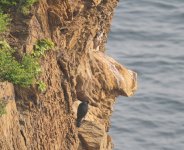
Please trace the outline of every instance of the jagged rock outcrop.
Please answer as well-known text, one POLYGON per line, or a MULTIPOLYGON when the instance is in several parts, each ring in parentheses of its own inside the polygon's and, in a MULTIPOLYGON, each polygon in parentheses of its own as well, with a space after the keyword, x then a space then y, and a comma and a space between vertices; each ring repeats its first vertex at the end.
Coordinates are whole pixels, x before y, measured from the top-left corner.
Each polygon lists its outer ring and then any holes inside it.
POLYGON ((97 150, 95 149, 104 150, 112 150, 113 146, 112 143, 111 138, 108 134, 107 136, 104 126, 100 124, 94 122, 88 121, 84 121, 81 128, 80 127, 78 136, 80 141, 80 146, 79 144, 78 150, 85 150, 83 149, 90 150, 97 150))
POLYGON ((15 102, 15 98, 13 85, 11 83, 5 82, 4 83, 0 82, 0 101, 4 101, 5 104, 6 102, 6 109, 5 107, 6 113, 6 114, 1 116, 0 119, 0 149, 3 150, 11 150, 13 149, 22 150, 26 149, 24 141, 24 137, 21 134, 21 128, 19 124, 19 118, 15 102))
MULTIPOLYGON (((8 131, 0 137, 0 148, 5 149, 17 149, 56 150, 108 150, 112 149, 111 137, 107 134, 109 127, 109 119, 115 99, 118 95, 131 96, 135 91, 137 87, 136 80, 136 73, 134 73, 104 54, 105 44, 109 30, 114 9, 117 4, 117 0, 94 0, 84 1, 78 0, 74 1, 70 0, 39 0, 39 4, 34 5, 29 16, 23 16, 18 13, 14 14, 9 38, 8 39, 12 46, 17 47, 21 53, 30 53, 32 50, 36 41, 43 38, 51 38, 56 45, 54 50, 47 52, 46 56, 41 59, 42 69, 42 73, 39 78, 46 83, 47 89, 44 93, 40 93, 35 85, 25 89, 14 85, 15 93, 12 86, 6 88, 12 89, 10 93, 13 95, 11 103, 7 105, 7 109, 8 113, 1 118, 3 124, 0 128, 0 133, 8 129, 8 131), (76 110, 80 100, 85 100, 89 100, 89 111, 85 120, 82 124, 81 128, 76 128, 76 110)), ((7 95, 6 91, 2 96, 7 95)))

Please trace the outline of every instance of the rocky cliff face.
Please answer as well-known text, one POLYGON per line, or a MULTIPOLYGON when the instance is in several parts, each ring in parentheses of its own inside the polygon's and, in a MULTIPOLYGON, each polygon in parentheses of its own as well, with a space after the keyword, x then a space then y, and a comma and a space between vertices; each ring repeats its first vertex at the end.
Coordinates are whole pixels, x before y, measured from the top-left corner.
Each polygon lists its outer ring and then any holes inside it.
POLYGON ((25 17, 17 13, 14 14, 10 35, 8 38, 11 45, 20 49, 22 53, 30 53, 32 50, 36 41, 43 38, 48 38, 52 39, 56 46, 52 51, 47 52, 46 56, 41 59, 42 69, 42 73, 39 79, 46 83, 47 89, 44 93, 40 93, 36 86, 25 88, 14 86, 10 83, 1 83, 0 88, 1 89, 0 96, 1 100, 6 100, 8 103, 6 107, 7 114, 0 117, 0 148, 4 150, 28 150, 32 149, 45 150, 112 150, 112 142, 110 137, 107 133, 110 125, 109 120, 112 112, 112 108, 115 101, 115 97, 119 95, 129 96, 133 95, 137 87, 136 80, 136 73, 127 69, 123 66, 104 54, 106 40, 109 30, 114 9, 117 4, 117 0, 91 0, 87 1, 83 0, 40 0, 32 9, 30 15, 25 17), (89 100, 89 111, 80 128, 76 128, 76 112, 79 101, 89 100))

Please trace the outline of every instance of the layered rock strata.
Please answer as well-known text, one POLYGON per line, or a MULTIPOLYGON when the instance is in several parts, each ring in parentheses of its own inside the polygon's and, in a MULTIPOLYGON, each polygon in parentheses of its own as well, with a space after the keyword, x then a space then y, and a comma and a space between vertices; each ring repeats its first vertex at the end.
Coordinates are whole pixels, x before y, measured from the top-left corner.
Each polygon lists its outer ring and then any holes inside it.
POLYGON ((31 8, 31 12, 28 16, 24 16, 18 13, 13 13, 13 18, 10 35, 8 39, 11 45, 18 48, 20 53, 31 53, 34 45, 38 39, 49 38, 55 43, 56 47, 45 55, 40 62, 42 66, 42 73, 39 79, 46 83, 48 89, 43 93, 39 92, 36 86, 25 88, 11 85, 11 83, 1 83, 1 91, 0 95, 3 100, 6 95, 11 96, 6 107, 7 113, 0 118, 1 122, 0 131, 0 148, 4 150, 28 150, 32 149, 39 150, 111 150, 113 146, 111 138, 107 133, 110 126, 109 119, 112 113, 112 109, 115 99, 119 95, 129 96, 133 95, 137 87, 136 78, 136 73, 127 69, 116 61, 104 54, 106 40, 109 30, 114 9, 117 4, 117 0, 75 0, 41 0, 31 8), (89 100, 89 111, 80 128, 76 128, 76 112, 78 104, 83 100, 89 100))

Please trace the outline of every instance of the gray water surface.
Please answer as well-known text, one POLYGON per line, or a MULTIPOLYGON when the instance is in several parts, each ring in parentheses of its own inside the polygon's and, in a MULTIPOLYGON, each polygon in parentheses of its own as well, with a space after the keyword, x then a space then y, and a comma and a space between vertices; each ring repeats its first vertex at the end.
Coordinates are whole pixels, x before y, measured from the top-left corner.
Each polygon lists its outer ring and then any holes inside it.
POLYGON ((111 121, 112 125, 110 133, 113 139, 115 150, 184 150, 184 0, 120 0, 114 16, 110 35, 107 46, 107 53, 130 69, 134 70, 138 73, 139 87, 134 97, 129 98, 123 97, 117 98, 117 102, 115 105, 111 121))

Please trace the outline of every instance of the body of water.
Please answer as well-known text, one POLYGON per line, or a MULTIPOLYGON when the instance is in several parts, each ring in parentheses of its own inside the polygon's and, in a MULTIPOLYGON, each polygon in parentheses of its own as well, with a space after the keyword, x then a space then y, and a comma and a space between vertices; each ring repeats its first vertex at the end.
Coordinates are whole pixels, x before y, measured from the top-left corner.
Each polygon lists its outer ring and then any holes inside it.
POLYGON ((114 144, 114 150, 184 150, 184 0, 120 0, 114 16, 107 46, 107 53, 130 69, 135 70, 138 74, 138 78, 139 86, 135 96, 129 98, 123 97, 119 97, 114 107, 114 110, 111 121, 112 126, 110 131, 114 144))

